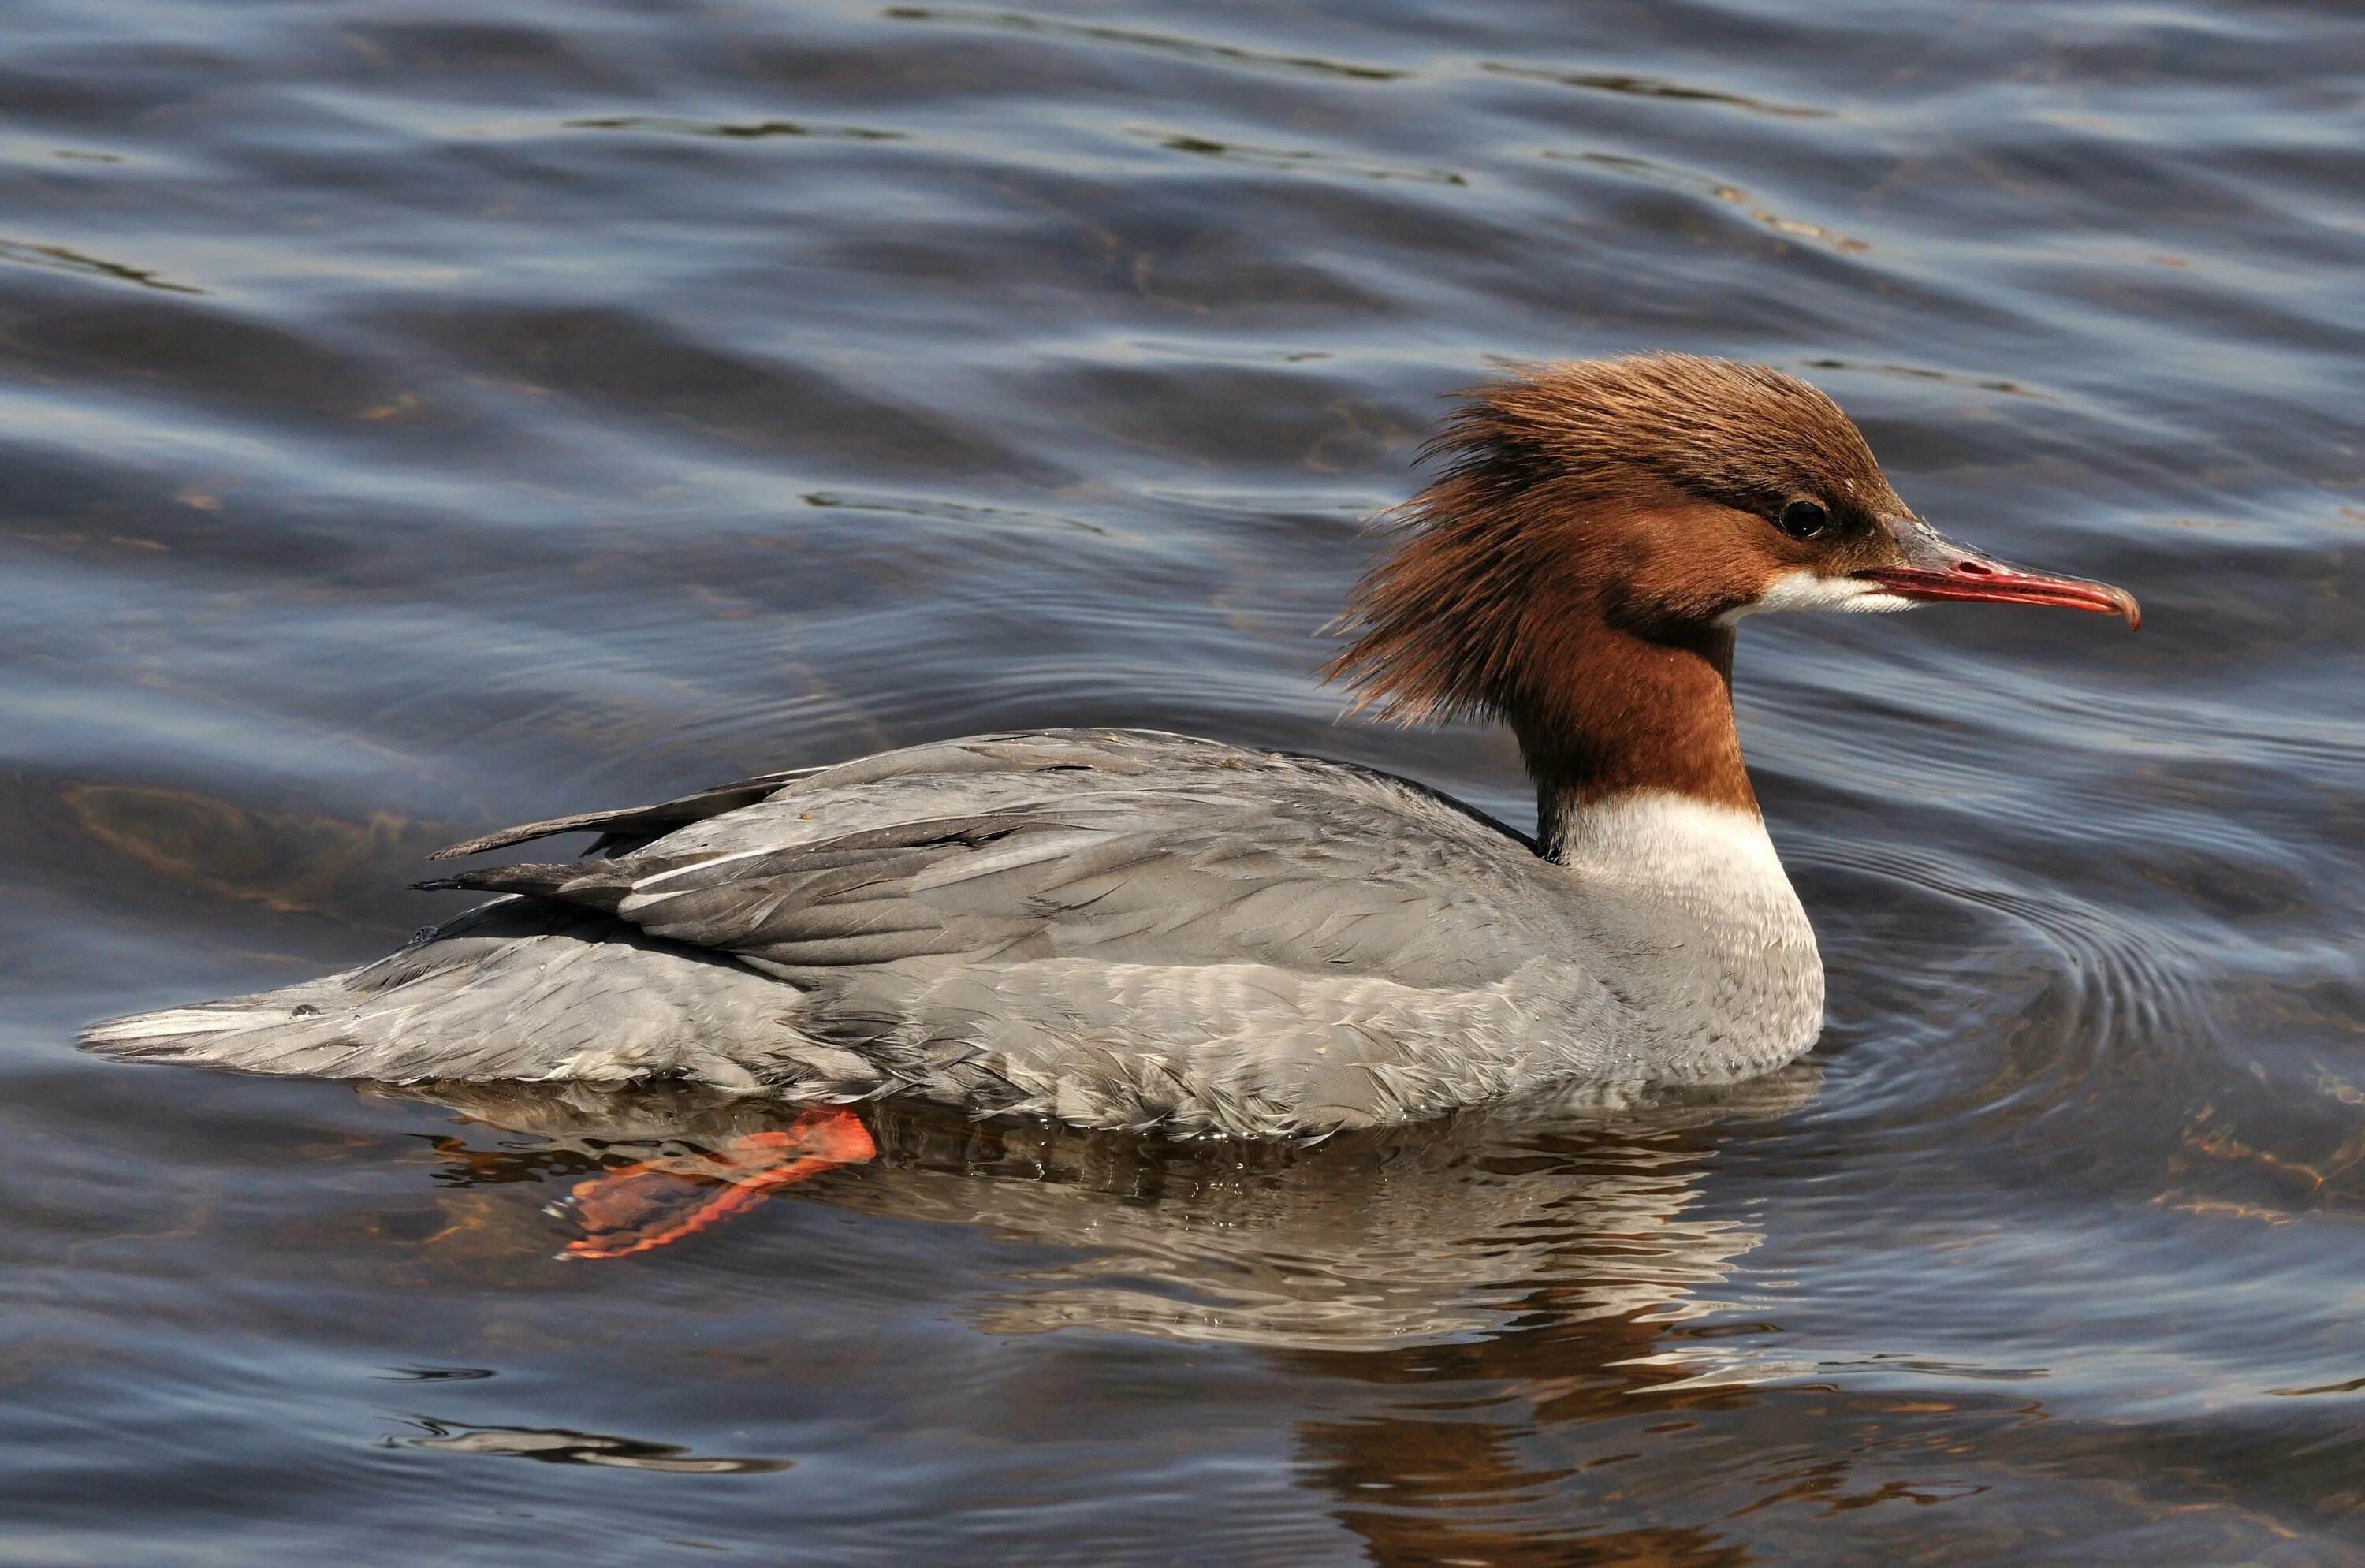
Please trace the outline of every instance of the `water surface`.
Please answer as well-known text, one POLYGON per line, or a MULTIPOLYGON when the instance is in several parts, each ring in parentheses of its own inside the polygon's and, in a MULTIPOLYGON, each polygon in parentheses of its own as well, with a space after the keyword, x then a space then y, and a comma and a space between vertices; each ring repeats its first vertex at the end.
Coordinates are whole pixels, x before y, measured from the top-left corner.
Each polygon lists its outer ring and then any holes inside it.
POLYGON ((0 75, 0 969, 2 1562, 916 1562, 1491 1563, 2365 1562, 2364 713, 2364 207, 2357 201, 2365 20, 2341 5, 1342 2, 1326 5, 189 4, 15 0, 0 75), (1662 347, 1762 358, 1812 378, 1855 411, 1909 501, 1982 547, 2133 588, 2146 626, 1993 607, 1752 623, 1740 652, 1741 721, 1770 820, 1830 959, 1831 1028, 1808 1064, 1745 1092, 1617 1115, 1536 1107, 1278 1155, 869 1112, 882 1152, 670 1248, 606 1263, 562 1262, 551 1201, 600 1168, 760 1130, 768 1113, 688 1095, 394 1094, 93 1063, 70 1046, 89 1017, 284 982, 377 954, 455 902, 403 890, 423 851, 478 830, 947 734, 1048 722, 1138 722, 1375 762, 1521 817, 1517 756, 1498 734, 1341 726, 1318 641, 1444 393, 1508 359, 1662 347))

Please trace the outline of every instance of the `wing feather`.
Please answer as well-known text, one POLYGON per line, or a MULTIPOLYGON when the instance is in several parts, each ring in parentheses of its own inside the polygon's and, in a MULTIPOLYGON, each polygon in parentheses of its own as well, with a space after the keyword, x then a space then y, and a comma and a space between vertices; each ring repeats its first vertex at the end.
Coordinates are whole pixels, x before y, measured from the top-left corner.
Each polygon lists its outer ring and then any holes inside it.
MULTIPOLYGON (((1486 984, 1538 955, 1551 923, 1530 917, 1557 902, 1541 884, 1553 869, 1502 834, 1382 777, 1352 771, 1357 789, 1341 791, 1335 764, 1312 778, 1299 758, 1249 786, 1208 767, 1041 786, 1027 799, 997 794, 989 811, 883 821, 897 778, 813 777, 751 809, 701 823, 692 847, 683 834, 609 861, 492 868, 461 873, 439 885, 552 898, 615 914, 666 940, 730 953, 810 982, 833 969, 941 955, 978 963, 1018 949, 1122 963, 1202 964, 1248 961, 1368 974, 1428 985, 1486 984), (831 821, 865 824, 831 834, 831 821)), ((928 805, 942 801, 941 775, 921 775, 911 793, 928 805)))
POLYGON ((566 833, 595 830, 614 840, 646 840, 701 820, 757 803, 789 784, 820 771, 816 768, 801 768, 760 775, 657 804, 579 813, 518 825, 441 848, 428 857, 438 860, 463 857, 566 833))

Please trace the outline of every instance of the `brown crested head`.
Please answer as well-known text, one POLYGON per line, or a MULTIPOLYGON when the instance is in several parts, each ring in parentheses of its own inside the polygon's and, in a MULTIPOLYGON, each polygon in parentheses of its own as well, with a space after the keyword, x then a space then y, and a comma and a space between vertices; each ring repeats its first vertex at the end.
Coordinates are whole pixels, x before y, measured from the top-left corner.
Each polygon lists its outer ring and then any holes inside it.
POLYGON ((1538 365, 1468 391, 1422 455, 1443 460, 1437 478, 1391 517, 1400 534, 1356 588, 1339 626, 1355 640, 1324 672, 1348 681, 1361 706, 1408 722, 1485 714, 1513 720, 1567 704, 1559 697, 1607 640, 1640 649, 1690 650, 1724 667, 1735 621, 1758 610, 1902 610, 1925 598, 1981 598, 2104 610, 2134 617, 2134 601, 2117 588, 2016 571, 1945 540, 1918 520, 1888 483, 1859 431, 1829 396, 1774 368, 1690 355, 1658 354, 1538 365))

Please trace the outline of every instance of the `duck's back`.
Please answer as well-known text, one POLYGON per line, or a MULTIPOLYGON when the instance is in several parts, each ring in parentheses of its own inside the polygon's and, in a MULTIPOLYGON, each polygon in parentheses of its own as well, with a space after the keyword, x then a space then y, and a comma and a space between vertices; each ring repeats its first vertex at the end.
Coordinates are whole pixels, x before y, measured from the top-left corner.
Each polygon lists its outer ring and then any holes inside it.
POLYGON ((290 991, 98 1025, 90 1041, 114 1054, 357 1078, 622 1078, 667 1072, 839 1098, 904 1090, 986 1110, 1035 1111, 1085 1124, 1268 1133, 1396 1120, 1482 1100, 1546 1078, 1611 1072, 1628 1047, 1570 875, 1506 828, 1415 784, 1351 766, 1147 732, 1061 731, 953 740, 717 790, 667 805, 533 824, 460 847, 474 853, 565 830, 601 830, 609 858, 467 871, 446 885, 521 895, 467 913, 379 964, 290 991))

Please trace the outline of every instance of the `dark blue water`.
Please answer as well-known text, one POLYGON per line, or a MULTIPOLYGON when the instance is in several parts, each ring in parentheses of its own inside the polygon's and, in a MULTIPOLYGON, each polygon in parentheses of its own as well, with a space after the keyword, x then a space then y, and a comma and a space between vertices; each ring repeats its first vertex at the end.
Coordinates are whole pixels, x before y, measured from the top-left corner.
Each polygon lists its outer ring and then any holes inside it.
POLYGON ((1420 4, 1061 6, 12 3, 0 57, 0 1562, 1615 1563, 2365 1562, 2365 632, 2363 16, 2337 4, 1420 4), (91 1062, 70 1041, 89 1017, 278 983, 375 956, 454 901, 404 890, 425 850, 476 830, 949 734, 1048 722, 1136 722, 1378 762, 1518 815, 1517 756, 1498 734, 1340 727, 1318 641, 1444 393, 1506 360, 1657 347, 1761 358, 1814 379, 1855 411, 1907 499, 1975 544, 2134 588, 2146 626, 1997 608, 1752 622, 1739 661, 1743 728, 1771 820, 1832 965, 1832 1026, 1807 1067, 1739 1095, 1623 1115, 1485 1116, 1292 1154, 1168 1147, 881 1110, 880 1160, 832 1172, 677 1246, 602 1264, 555 1260, 571 1230, 543 1206, 606 1165, 725 1142, 765 1114, 678 1096, 417 1098, 91 1062))

